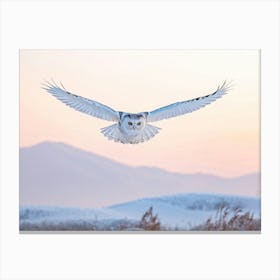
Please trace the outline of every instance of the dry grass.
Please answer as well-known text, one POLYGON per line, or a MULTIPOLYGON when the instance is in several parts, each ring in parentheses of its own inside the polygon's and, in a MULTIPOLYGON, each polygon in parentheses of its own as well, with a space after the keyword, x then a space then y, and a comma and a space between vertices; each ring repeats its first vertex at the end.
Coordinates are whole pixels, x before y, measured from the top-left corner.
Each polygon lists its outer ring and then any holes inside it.
POLYGON ((49 221, 35 222, 24 221, 20 223, 20 230, 25 231, 157 231, 164 230, 159 221, 157 215, 153 215, 153 209, 151 206, 143 215, 140 221, 137 221, 125 219, 101 221, 94 220, 90 221, 75 220, 59 221, 49 221))
POLYGON ((261 228, 261 223, 260 219, 256 219, 249 211, 245 212, 242 208, 237 206, 233 207, 225 203, 221 203, 217 207, 217 212, 214 218, 209 218, 204 224, 191 228, 187 227, 185 228, 174 228, 163 226, 159 220, 157 215, 153 213, 153 207, 150 207, 142 216, 140 220, 130 220, 126 219, 110 220, 104 220, 98 221, 97 219, 84 221, 80 220, 50 221, 32 222, 27 220, 22 219, 20 223, 20 230, 25 231, 168 231, 186 230, 199 231, 259 231, 261 228))
POLYGON ((209 218, 205 223, 191 229, 193 230, 212 231, 257 231, 261 230, 261 219, 255 219, 252 213, 248 212, 250 211, 245 212, 239 207, 232 208, 223 204, 218 208, 215 219, 209 218))
POLYGON ((123 220, 119 220, 107 221, 102 223, 95 220, 91 221, 83 221, 71 220, 60 222, 56 222, 52 221, 52 222, 47 221, 37 222, 36 223, 32 222, 25 221, 20 223, 20 230, 25 231, 111 231, 134 230, 139 230, 137 228, 139 223, 136 221, 121 219, 123 220))
POLYGON ((160 222, 158 219, 158 216, 153 214, 153 207, 150 207, 143 215, 141 219, 139 227, 144 230, 149 231, 157 231, 162 230, 160 222))

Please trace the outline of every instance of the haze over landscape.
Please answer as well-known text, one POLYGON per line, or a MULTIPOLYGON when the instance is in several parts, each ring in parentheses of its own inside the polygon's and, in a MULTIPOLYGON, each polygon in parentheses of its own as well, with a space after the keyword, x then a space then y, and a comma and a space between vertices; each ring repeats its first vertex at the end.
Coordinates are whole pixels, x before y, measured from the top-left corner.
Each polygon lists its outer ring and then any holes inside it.
POLYGON ((146 197, 166 195, 181 193, 214 193, 240 195, 259 197, 260 193, 260 173, 249 174, 240 177, 226 178, 205 174, 196 173, 192 174, 173 173, 162 169, 150 167, 133 167, 125 165, 107 158, 96 155, 62 143, 44 142, 28 148, 20 148, 20 205, 43 205, 89 207, 101 207, 146 197))

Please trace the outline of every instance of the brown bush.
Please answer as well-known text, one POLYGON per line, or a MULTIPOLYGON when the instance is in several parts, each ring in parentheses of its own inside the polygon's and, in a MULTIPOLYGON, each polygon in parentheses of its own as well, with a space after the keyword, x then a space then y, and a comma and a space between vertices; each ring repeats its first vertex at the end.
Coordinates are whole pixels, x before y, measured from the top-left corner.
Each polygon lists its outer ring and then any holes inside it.
POLYGON ((209 218, 205 223, 194 228, 192 230, 218 231, 255 231, 261 229, 261 223, 260 219, 254 219, 253 214, 249 212, 245 212, 239 207, 231 208, 228 206, 222 204, 217 211, 215 219, 209 218))
POLYGON ((145 230, 152 231, 157 231, 161 230, 161 225, 159 220, 158 219, 157 215, 154 215, 153 212, 153 207, 150 207, 143 215, 140 222, 140 226, 139 227, 145 230))

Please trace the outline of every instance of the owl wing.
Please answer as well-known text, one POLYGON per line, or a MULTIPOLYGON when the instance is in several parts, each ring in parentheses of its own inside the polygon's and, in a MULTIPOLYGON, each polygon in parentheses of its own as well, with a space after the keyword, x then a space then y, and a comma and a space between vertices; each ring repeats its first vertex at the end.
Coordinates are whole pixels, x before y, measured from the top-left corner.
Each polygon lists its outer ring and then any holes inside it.
POLYGON ((47 82, 41 87, 53 95, 56 98, 68 106, 76 110, 81 112, 104 120, 111 121, 119 121, 119 112, 118 112, 107 106, 95 101, 76 95, 69 92, 64 88, 62 84, 59 87, 55 82, 51 83, 47 82))
POLYGON ((174 103, 164 107, 159 108, 148 113, 147 117, 147 121, 149 122, 153 122, 162 120, 193 112, 213 102, 224 95, 225 94, 231 89, 231 85, 224 82, 221 87, 219 86, 217 90, 213 93, 205 96, 200 97, 185 101, 174 103))

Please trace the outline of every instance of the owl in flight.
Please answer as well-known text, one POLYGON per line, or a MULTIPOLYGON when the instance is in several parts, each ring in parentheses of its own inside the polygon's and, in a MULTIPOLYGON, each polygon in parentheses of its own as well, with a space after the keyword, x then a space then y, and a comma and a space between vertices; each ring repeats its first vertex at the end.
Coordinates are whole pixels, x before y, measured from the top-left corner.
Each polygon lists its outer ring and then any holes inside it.
POLYGON ((104 136, 111 140, 125 144, 137 144, 148 140, 155 136, 159 132, 161 128, 151 125, 150 122, 156 122, 161 120, 175 117, 195 111, 213 102, 228 92, 231 88, 231 86, 225 82, 213 93, 208 95, 184 101, 174 103, 157 109, 150 112, 130 113, 116 111, 113 109, 96 101, 70 93, 66 90, 62 84, 58 85, 54 82, 50 83, 48 82, 43 85, 43 89, 50 93, 59 100, 70 107, 76 110, 94 117, 113 122, 114 124, 100 129, 104 136))

